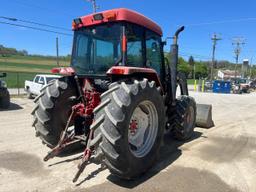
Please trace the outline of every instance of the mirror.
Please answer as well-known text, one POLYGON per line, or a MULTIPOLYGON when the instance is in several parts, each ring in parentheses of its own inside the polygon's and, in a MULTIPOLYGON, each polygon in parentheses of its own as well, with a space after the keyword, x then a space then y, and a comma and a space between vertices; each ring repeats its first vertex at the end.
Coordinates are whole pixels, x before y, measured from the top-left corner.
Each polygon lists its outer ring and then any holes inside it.
POLYGON ((151 46, 152 52, 156 52, 158 48, 158 46, 156 42, 153 42, 151 46))
POLYGON ((38 83, 43 85, 45 83, 41 80, 39 80, 38 83))
POLYGON ((0 77, 6 77, 7 75, 7 73, 2 73, 2 76, 0 73, 0 77))

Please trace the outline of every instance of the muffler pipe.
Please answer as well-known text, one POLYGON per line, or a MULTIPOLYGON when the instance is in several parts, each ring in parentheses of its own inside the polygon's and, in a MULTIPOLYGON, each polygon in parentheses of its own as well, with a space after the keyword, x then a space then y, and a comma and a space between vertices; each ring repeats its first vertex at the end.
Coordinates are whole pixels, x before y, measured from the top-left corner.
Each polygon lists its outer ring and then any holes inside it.
POLYGON ((171 81, 172 99, 172 104, 175 105, 176 97, 177 78, 177 74, 178 56, 178 40, 179 34, 186 28, 183 26, 176 31, 174 36, 173 39, 173 44, 171 45, 170 54, 170 59, 171 77, 171 81))

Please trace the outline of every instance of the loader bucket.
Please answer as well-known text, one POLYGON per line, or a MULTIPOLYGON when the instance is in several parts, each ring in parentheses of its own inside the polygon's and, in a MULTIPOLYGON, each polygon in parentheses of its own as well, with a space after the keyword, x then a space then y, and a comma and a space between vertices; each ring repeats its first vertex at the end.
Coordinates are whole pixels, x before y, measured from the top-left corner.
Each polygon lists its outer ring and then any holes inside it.
POLYGON ((201 104, 197 104, 197 108, 196 125, 197 127, 206 128, 210 128, 214 126, 214 123, 212 119, 212 105, 201 104))

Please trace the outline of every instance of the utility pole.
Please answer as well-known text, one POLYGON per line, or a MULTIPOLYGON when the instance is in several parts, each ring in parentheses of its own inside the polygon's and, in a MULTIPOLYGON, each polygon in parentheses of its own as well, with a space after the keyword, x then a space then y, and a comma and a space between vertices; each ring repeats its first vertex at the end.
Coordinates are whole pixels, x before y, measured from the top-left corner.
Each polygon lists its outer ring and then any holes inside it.
POLYGON ((93 13, 96 13, 99 8, 99 7, 96 2, 96 0, 87 0, 87 1, 92 3, 93 7, 93 13))
POLYGON ((212 83, 213 77, 214 66, 215 60, 215 54, 217 41, 221 40, 223 40, 219 37, 214 33, 211 39, 213 42, 212 58, 211 73, 210 80, 212 83))
POLYGON ((234 50, 236 63, 235 66, 235 81, 237 78, 237 67, 239 60, 239 56, 241 52, 241 45, 244 45, 245 44, 244 39, 245 38, 238 37, 237 38, 233 38, 233 42, 232 45, 235 45, 235 49, 234 50))
POLYGON ((58 37, 56 37, 56 56, 57 66, 59 66, 59 46, 58 37))

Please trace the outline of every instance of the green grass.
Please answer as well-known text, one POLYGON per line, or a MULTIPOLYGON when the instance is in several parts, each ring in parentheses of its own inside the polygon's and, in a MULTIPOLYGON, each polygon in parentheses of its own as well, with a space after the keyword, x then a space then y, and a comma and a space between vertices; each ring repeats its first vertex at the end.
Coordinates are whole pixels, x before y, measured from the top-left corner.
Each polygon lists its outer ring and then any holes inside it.
POLYGON ((8 68, 13 68, 17 70, 20 69, 24 69, 24 68, 28 69, 28 71, 31 69, 48 70, 49 70, 56 66, 51 65, 37 64, 26 64, 20 63, 6 62, 0 61, 0 67, 1 69, 8 68))
POLYGON ((194 79, 188 79, 187 82, 188 85, 194 85, 194 79))

